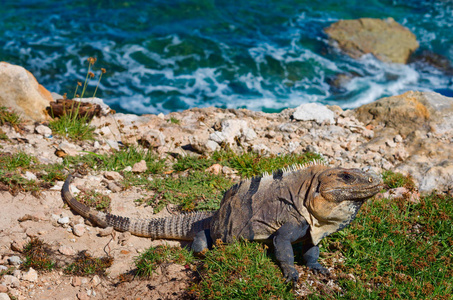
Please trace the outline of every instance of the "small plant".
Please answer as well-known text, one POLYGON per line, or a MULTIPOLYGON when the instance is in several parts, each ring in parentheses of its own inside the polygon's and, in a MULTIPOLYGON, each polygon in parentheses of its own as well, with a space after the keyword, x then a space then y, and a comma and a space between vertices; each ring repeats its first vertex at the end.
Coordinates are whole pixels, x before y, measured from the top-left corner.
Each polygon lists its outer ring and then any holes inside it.
POLYGON ((22 269, 23 268, 27 269, 31 267, 36 270, 42 270, 49 271, 55 268, 55 263, 50 257, 52 252, 49 246, 40 240, 38 239, 32 239, 24 248, 23 253, 25 256, 25 261, 22 265, 22 269))
POLYGON ((94 140, 94 133, 95 127, 90 125, 88 117, 86 116, 79 118, 77 109, 75 109, 74 112, 67 114, 62 115, 60 118, 53 120, 49 123, 49 126, 55 134, 75 140, 94 140))
POLYGON ((396 173, 392 171, 388 170, 390 171, 384 171, 382 174, 384 184, 386 184, 390 189, 400 187, 404 187, 411 191, 415 189, 415 184, 411 176, 410 175, 406 175, 406 176, 400 173, 396 173))
POLYGON ((176 171, 184 171, 188 169, 199 170, 204 170, 216 162, 212 159, 204 156, 192 156, 188 155, 183 157, 178 158, 177 162, 173 164, 172 168, 176 171))
POLYGON ((18 152, 13 154, 7 153, 0 153, 0 167, 1 165, 3 170, 12 171, 16 170, 19 168, 28 168, 33 164, 37 163, 37 159, 34 157, 29 155, 24 152, 18 152))
POLYGON ((266 246, 257 242, 239 241, 225 245, 218 241, 214 249, 210 251, 206 252, 201 271, 201 281, 190 288, 190 292, 200 299, 293 299, 294 296, 291 291, 291 284, 285 284, 278 266, 273 263, 266 253, 266 246))
POLYGON ((110 267, 113 263, 113 258, 109 256, 98 258, 93 257, 85 251, 78 252, 78 254, 74 262, 70 264, 65 268, 64 272, 67 274, 82 276, 83 275, 91 275, 95 274, 100 275, 105 275, 106 269, 110 267))
MULTIPOLYGON (((69 109, 65 109, 60 117, 50 122, 49 126, 56 134, 76 140, 94 140, 94 133, 95 127, 90 125, 91 118, 87 113, 83 114, 80 114, 80 109, 81 103, 74 101, 72 105, 69 109)), ((96 58, 90 57, 87 60, 89 64, 88 69, 84 83, 78 82, 77 83, 73 98, 84 97, 88 84, 88 78, 95 78, 95 74, 90 70, 96 61, 96 58), (82 87, 81 95, 77 95, 78 87, 82 87)), ((100 83, 102 76, 106 71, 103 67, 101 70, 100 75, 94 92, 92 97, 94 98, 100 83)))
POLYGON ((193 264, 194 260, 193 254, 188 250, 184 248, 176 247, 172 247, 165 245, 163 246, 151 247, 137 257, 135 261, 136 271, 136 276, 151 276, 154 271, 156 270, 159 265, 164 263, 166 264, 171 263, 182 264, 186 265, 189 264, 193 264))
POLYGON ((84 204, 89 207, 92 207, 99 211, 108 212, 110 207, 111 200, 109 196, 101 194, 95 191, 90 191, 88 192, 83 192, 81 193, 76 197, 79 202, 84 204))
POLYGON ((14 127, 19 126, 22 121, 19 115, 13 111, 5 107, 1 106, 0 109, 0 126, 2 126, 6 124, 8 124, 14 127))
POLYGON ((80 164, 85 164, 90 168, 97 170, 120 171, 129 166, 132 166, 136 163, 145 160, 148 168, 146 173, 151 174, 162 172, 165 166, 165 161, 158 158, 158 156, 150 151, 134 146, 131 146, 111 153, 103 154, 97 154, 89 151, 86 155, 73 157, 68 156, 64 158, 64 164, 68 166, 80 164))
POLYGON ((173 117, 169 117, 171 118, 167 121, 173 124, 180 124, 180 120, 177 119, 173 117))

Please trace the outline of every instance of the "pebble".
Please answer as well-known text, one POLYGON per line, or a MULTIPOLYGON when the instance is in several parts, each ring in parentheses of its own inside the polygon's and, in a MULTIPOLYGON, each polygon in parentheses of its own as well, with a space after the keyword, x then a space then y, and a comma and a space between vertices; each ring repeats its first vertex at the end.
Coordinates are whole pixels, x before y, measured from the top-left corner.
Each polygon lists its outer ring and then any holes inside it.
POLYGON ((108 185, 108 189, 115 193, 121 192, 122 190, 122 188, 114 182, 109 182, 108 185))
POLYGON ((79 237, 83 236, 86 231, 86 228, 84 224, 77 224, 73 226, 72 230, 74 234, 75 235, 79 237))
POLYGON ((21 258, 18 256, 12 256, 8 258, 8 263, 11 265, 20 265, 22 262, 21 258))
POLYGON ((113 232, 113 227, 106 227, 108 228, 103 228, 99 230, 99 233, 98 231, 99 236, 107 236, 112 234, 113 232))
POLYGON ((0 284, 0 293, 6 293, 8 290, 7 286, 2 284, 0 284))
POLYGON ((7 286, 16 287, 20 287, 20 281, 17 277, 10 275, 3 275, 2 282, 3 283, 7 286))
POLYGON ((33 173, 29 171, 26 171, 25 174, 22 175, 24 178, 30 181, 35 181, 37 180, 37 176, 33 173))
POLYGON ((37 125, 35 129, 36 133, 43 135, 44 137, 48 137, 52 136, 52 131, 49 127, 42 125, 37 125))
POLYGON ((109 180, 120 181, 121 181, 125 178, 119 173, 114 171, 107 171, 105 172, 104 173, 104 177, 109 180))
POLYGON ((93 277, 91 281, 92 285, 95 287, 101 283, 101 280, 99 276, 97 275, 93 276, 93 277))
POLYGON ((32 268, 30 268, 28 272, 27 272, 22 275, 22 279, 31 282, 37 282, 38 280, 38 275, 37 271, 32 268))
POLYGON ((147 171, 147 167, 146 162, 145 160, 141 160, 141 161, 134 164, 132 168, 132 172, 137 173, 142 173, 146 171, 147 171))
POLYGON ((10 300, 10 296, 9 298, 8 294, 2 292, 1 294, 0 292, 0 300, 10 300))
POLYGON ((76 253, 76 252, 73 248, 69 246, 64 245, 60 247, 59 248, 58 250, 61 254, 69 256, 77 254, 76 253))
POLYGON ((58 219, 57 222, 57 223, 62 225, 67 224, 71 221, 70 220, 69 217, 62 217, 58 219))

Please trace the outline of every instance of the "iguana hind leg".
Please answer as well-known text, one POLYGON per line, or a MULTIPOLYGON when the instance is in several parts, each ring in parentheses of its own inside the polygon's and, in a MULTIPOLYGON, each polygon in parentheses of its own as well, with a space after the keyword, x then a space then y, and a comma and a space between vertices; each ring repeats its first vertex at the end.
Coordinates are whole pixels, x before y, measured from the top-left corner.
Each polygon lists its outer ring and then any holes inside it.
POLYGON ((200 253, 205 250, 207 249, 211 249, 213 244, 212 239, 210 235, 210 231, 211 230, 207 229, 206 230, 200 231, 196 234, 194 239, 192 243, 191 249, 196 253, 200 253))
POLYGON ((279 263, 286 281, 287 282, 292 281, 297 282, 299 275, 298 271, 294 268, 294 254, 293 250, 292 243, 301 238, 305 235, 307 230, 309 226, 305 220, 302 224, 298 224, 291 222, 287 222, 274 233, 273 243, 274 245, 276 258, 279 263))

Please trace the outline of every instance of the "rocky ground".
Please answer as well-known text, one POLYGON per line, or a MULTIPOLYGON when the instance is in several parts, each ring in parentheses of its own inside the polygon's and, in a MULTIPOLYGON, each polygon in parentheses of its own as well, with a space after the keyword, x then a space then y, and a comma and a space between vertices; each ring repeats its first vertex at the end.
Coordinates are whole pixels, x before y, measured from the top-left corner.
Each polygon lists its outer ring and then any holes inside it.
MULTIPOLYGON (((15 153, 21 151, 37 157, 41 163, 62 162, 61 155, 83 155, 88 152, 103 153, 127 144, 143 143, 164 159, 174 155, 208 155, 228 143, 234 151, 253 151, 266 155, 308 151, 318 153, 332 166, 356 167, 360 168, 368 166, 379 172, 389 170, 412 174, 421 193, 436 191, 453 194, 453 159, 452 155, 453 129, 453 100, 434 93, 409 92, 403 95, 383 99, 355 110, 343 110, 339 107, 308 104, 276 114, 269 114, 244 110, 226 110, 214 108, 192 109, 167 115, 148 115, 142 116, 106 113, 93 119, 92 125, 96 126, 97 141, 76 142, 54 135, 45 122, 28 124, 21 130, 5 125, 0 128, 9 139, 1 142, 1 153, 15 153)), ((20 299, 160 299, 184 297, 185 289, 196 273, 181 266, 172 264, 165 267, 149 280, 122 280, 120 275, 132 270, 134 257, 150 246, 165 243, 180 244, 172 241, 156 241, 104 230, 85 224, 83 218, 72 213, 64 204, 60 196, 61 181, 54 186, 44 190, 37 196, 27 193, 12 194, 7 191, 0 191, 2 217, 0 221, 0 271, 13 267, 12 275, 4 275, 0 284, 0 299, 8 299, 8 295, 20 299), (38 273, 34 270, 24 271, 17 268, 23 259, 21 252, 25 244, 33 237, 37 237, 51 246, 56 258, 63 262, 79 251, 88 250, 94 257, 109 254, 114 257, 114 264, 108 269, 109 277, 81 277, 64 275, 61 271, 38 273)), ((124 190, 117 187, 119 173, 91 172, 83 178, 75 179, 75 189, 94 190, 110 195, 112 212, 119 215, 144 218, 154 216, 152 207, 136 206, 134 201, 143 197, 144 191, 135 187, 124 190)), ((158 213, 162 215, 171 214, 171 206, 158 213)), ((33 179, 36 174, 24 172, 23 176, 33 179)), ((138 166, 131 166, 139 174, 138 166)), ((238 181, 235 174, 229 175, 238 181)))

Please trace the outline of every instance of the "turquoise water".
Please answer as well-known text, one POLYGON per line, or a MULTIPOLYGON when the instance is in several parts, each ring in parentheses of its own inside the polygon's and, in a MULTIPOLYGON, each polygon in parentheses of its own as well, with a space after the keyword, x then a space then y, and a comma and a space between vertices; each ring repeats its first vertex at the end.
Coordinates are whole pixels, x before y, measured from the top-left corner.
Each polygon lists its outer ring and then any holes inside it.
MULTIPOLYGON (((339 105, 344 108, 352 108, 377 99, 411 90, 438 91, 451 96, 453 88, 451 76, 423 63, 412 63, 408 65, 385 64, 369 56, 354 60, 329 47, 323 29, 338 20, 365 17, 381 18, 392 17, 415 33, 420 44, 419 53, 428 49, 453 61, 453 1, 363 1, 314 0, 184 1, 180 0, 136 1, 99 0, 95 1, 4 0, 0 6, 0 60, 20 65, 31 71, 46 88, 61 94, 73 95, 77 82, 85 79, 88 57, 97 57, 93 70, 97 77, 102 67, 107 70, 102 79, 97 95, 118 111, 140 114, 177 111, 193 107, 215 106, 229 108, 247 108, 255 110, 275 111, 309 102, 339 105), (354 78, 340 89, 331 88, 329 83, 337 74, 354 74, 354 78)), ((95 89, 96 77, 91 80, 85 96, 90 96, 95 89)))

